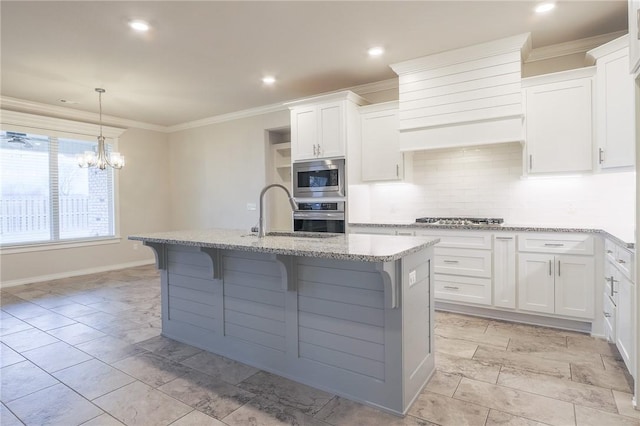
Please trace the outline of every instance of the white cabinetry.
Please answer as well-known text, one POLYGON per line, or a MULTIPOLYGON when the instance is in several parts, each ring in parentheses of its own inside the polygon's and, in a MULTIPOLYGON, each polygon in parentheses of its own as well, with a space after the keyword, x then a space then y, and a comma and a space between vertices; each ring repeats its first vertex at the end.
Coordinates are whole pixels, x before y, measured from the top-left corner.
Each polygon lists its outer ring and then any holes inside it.
POLYGON ((360 107, 361 129, 361 136, 362 140, 361 149, 362 181, 379 181, 400 180, 404 178, 405 172, 404 154, 399 150, 399 134, 398 101, 360 107))
POLYGON ((306 160, 318 158, 346 157, 347 141, 355 136, 350 133, 357 127, 358 116, 356 107, 365 101, 353 93, 349 91, 288 103, 291 110, 291 119, 292 153, 293 161, 306 160))
POLYGON ((551 233, 519 237, 518 284, 518 308, 529 311, 588 319, 594 319, 595 285, 595 262, 593 256, 593 237, 580 235, 572 236, 559 236, 551 233))
POLYGON ((629 71, 637 75, 640 70, 640 0, 629 0, 628 5, 629 33, 629 40, 630 66, 629 71))
POLYGON ((504 234, 494 235, 493 262, 493 302, 494 306, 511 309, 516 308, 516 256, 515 235, 504 234))
POLYGON ((525 131, 526 137, 525 164, 526 172, 530 174, 541 173, 566 173, 592 171, 592 84, 595 67, 585 68, 523 79, 525 106, 525 131))
POLYGON ((634 83, 633 78, 629 71, 629 53, 628 35, 619 38, 588 52, 588 56, 596 61, 596 88, 595 92, 596 122, 597 161, 602 169, 634 166, 634 158, 635 125, 634 116, 634 83))

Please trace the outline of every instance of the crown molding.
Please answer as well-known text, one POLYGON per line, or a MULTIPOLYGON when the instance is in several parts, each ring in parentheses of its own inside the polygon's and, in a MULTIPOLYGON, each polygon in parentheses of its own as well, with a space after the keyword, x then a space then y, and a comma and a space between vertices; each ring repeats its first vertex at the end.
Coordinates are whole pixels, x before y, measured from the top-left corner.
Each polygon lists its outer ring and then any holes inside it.
POLYGON ((587 63, 591 65, 595 64, 597 60, 606 55, 625 49, 629 49, 628 33, 622 36, 597 47, 586 52, 586 59, 587 63))
POLYGON ((626 34, 628 32, 624 30, 581 39, 580 39, 558 44, 532 49, 529 55, 524 62, 527 63, 555 58, 578 53, 584 53, 599 46, 609 42, 626 34))
MULTIPOLYGON (((45 104, 4 96, 0 96, 0 108, 7 111, 13 111, 71 120, 86 122, 99 123, 99 115, 95 113, 87 112, 64 107, 45 104)), ((103 121, 111 125, 127 128, 136 128, 156 131, 166 133, 168 127, 110 116, 103 115, 103 121)))
POLYGON ((351 87, 347 89, 359 95, 364 95, 388 90, 399 89, 399 78, 394 78, 377 82, 369 83, 351 87))
POLYGON ((594 76, 596 72, 596 67, 592 66, 580 68, 557 72, 547 74, 543 74, 521 79, 521 84, 522 88, 526 88, 542 84, 546 84, 582 78, 589 78, 594 76))
MULTIPOLYGON (((84 135, 90 135, 97 136, 100 129, 99 125, 52 117, 37 115, 21 112, 6 110, 0 110, 0 124, 40 129, 84 135)), ((122 128, 107 126, 102 126, 103 135, 107 138, 118 138, 126 129, 122 128)))

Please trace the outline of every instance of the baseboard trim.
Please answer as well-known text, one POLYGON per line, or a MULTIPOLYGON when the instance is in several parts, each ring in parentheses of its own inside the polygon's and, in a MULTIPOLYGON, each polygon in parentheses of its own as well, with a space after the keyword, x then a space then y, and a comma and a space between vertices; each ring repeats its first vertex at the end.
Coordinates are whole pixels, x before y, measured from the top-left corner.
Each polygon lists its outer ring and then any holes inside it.
POLYGON ((155 259, 148 259, 146 260, 110 265, 101 267, 82 269, 81 270, 69 271, 61 273, 37 276, 14 280, 4 281, 0 282, 0 289, 22 285, 72 277, 92 274, 117 270, 140 266, 155 264, 155 259))

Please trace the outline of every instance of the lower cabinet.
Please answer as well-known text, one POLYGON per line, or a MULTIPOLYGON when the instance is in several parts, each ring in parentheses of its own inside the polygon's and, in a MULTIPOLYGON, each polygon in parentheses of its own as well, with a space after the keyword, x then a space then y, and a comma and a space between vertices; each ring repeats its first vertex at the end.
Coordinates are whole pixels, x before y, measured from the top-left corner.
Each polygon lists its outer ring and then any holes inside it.
POLYGON ((537 253, 519 253, 518 308, 523 310, 589 319, 594 319, 594 294, 595 282, 594 278, 595 268, 593 257, 565 255, 553 255, 537 253))
POLYGON ((618 300, 616 308, 616 325, 615 342, 620 354, 632 375, 635 377, 634 342, 635 333, 634 320, 635 285, 630 282, 625 276, 621 276, 617 285, 617 292, 618 300))
POLYGON ((516 272, 516 235, 502 235, 494 235, 493 264, 493 305, 499 307, 512 309, 516 308, 516 285, 517 281, 516 272))

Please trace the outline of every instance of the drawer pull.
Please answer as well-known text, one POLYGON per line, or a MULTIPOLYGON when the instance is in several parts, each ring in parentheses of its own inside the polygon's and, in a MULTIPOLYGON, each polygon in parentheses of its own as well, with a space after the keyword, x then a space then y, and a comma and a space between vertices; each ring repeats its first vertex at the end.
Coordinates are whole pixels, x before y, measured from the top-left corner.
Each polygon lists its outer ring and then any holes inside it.
POLYGON ((606 250, 607 255, 608 254, 612 254, 614 252, 611 250, 606 250))
POLYGON ((621 259, 617 259, 617 261, 619 264, 623 264, 627 263, 625 261, 621 259))
POLYGON ((545 243, 544 246, 547 247, 562 247, 565 245, 562 243, 545 243))
POLYGON ((561 276, 561 262, 562 261, 558 260, 558 276, 561 276))
POLYGON ((459 290, 459 287, 453 286, 446 286, 445 284, 444 288, 446 289, 455 290, 459 290))
POLYGON ((514 238, 512 237, 494 237, 498 240, 511 240, 514 238))
POLYGON ((607 318, 611 317, 611 314, 607 312, 603 312, 604 316, 607 318))
POLYGON ((553 275, 552 274, 552 260, 549 260, 549 276, 553 275))
POLYGON ((456 264, 460 262, 456 260, 443 260, 444 263, 452 264, 456 264))

